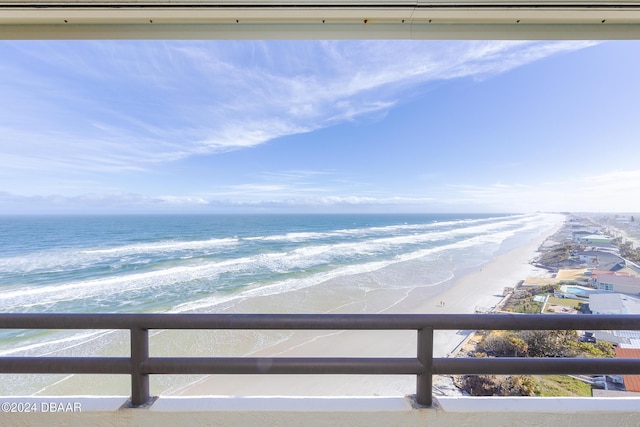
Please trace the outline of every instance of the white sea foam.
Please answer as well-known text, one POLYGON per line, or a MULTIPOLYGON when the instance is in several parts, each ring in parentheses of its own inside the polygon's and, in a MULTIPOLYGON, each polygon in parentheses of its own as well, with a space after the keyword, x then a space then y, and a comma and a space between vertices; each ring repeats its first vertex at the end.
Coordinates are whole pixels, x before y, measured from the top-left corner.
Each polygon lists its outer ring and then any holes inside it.
POLYGON ((262 236, 246 237, 242 240, 250 241, 254 241, 295 242, 302 242, 333 237, 337 234, 333 232, 293 232, 280 235, 262 236))
MULTIPOLYGON (((389 260, 350 265, 324 272, 314 274, 301 278, 283 280, 267 285, 256 283, 250 285, 250 289, 240 292, 234 295, 208 297, 197 301, 180 304, 170 312, 184 312, 208 310, 219 305, 229 303, 230 301, 281 294, 287 292, 296 291, 318 285, 333 279, 377 271, 394 264, 428 257, 438 253, 481 245, 494 241, 499 242, 500 237, 510 236, 510 233, 506 232, 491 238, 475 237, 451 244, 429 249, 425 249, 397 256, 389 260)), ((447 272, 442 280, 434 283, 421 283, 425 287, 436 286, 453 277, 453 272, 447 272)), ((357 282, 352 284, 358 286, 357 282)))
MULTIPOLYGON (((423 257, 435 252, 490 243, 498 243, 517 232, 536 227, 541 218, 534 216, 527 216, 494 223, 481 224, 447 230, 378 238, 361 241, 305 246, 284 252, 274 252, 222 260, 193 263, 143 272, 55 285, 23 287, 0 293, 0 304, 7 310, 50 306, 59 302, 93 298, 119 298, 118 294, 168 287, 195 280, 207 280, 212 283, 223 274, 248 274, 260 271, 267 273, 285 273, 296 270, 303 270, 334 263, 339 266, 318 276, 322 280, 378 269, 389 264, 423 257), (442 241, 441 245, 415 250, 397 250, 411 245, 442 241), (369 256, 380 256, 380 260, 366 262, 369 256), (443 244, 450 239, 464 239, 457 242, 443 244)), ((314 275, 284 281, 286 287, 303 286, 309 281, 315 284, 319 279, 314 275)), ((269 287, 260 286, 255 292, 268 292, 269 287)))
POLYGON ((217 254, 227 250, 232 250, 248 241, 300 243, 345 238, 371 239, 368 245, 383 244, 417 243, 472 233, 481 233, 497 227, 502 227, 527 218, 526 216, 510 216, 506 222, 504 217, 437 222, 424 224, 405 224, 380 227, 368 227, 338 230, 327 232, 298 232, 275 235, 239 238, 235 237, 187 241, 165 241, 133 244, 107 248, 94 248, 45 251, 14 257, 0 258, 0 273, 13 274, 21 274, 40 271, 57 272, 86 268, 105 263, 113 269, 117 269, 124 263, 141 264, 150 264, 150 259, 138 258, 161 255, 171 255, 179 259, 188 259, 193 256, 217 254), (472 224, 483 224, 488 224, 475 227, 472 224), (401 232, 406 234, 397 235, 401 232))
POLYGON ((217 239, 212 239, 197 241, 167 241, 152 243, 144 243, 122 246, 113 248, 95 249, 80 251, 80 253, 91 254, 105 254, 117 256, 122 256, 136 254, 144 254, 161 252, 192 251, 216 249, 223 247, 236 246, 239 242, 239 238, 221 238, 217 239))
MULTIPOLYGON (((459 227, 469 224, 473 224, 503 220, 503 217, 493 217, 489 218, 452 220, 448 221, 434 222, 423 224, 406 224, 372 227, 364 227, 349 229, 343 229, 325 232, 295 232, 277 235, 246 237, 241 240, 254 241, 264 241, 285 242, 300 243, 315 240, 336 238, 337 237, 354 237, 352 236, 364 237, 374 235, 394 234, 400 231, 405 232, 429 230, 435 228, 459 227)), ((525 215, 513 215, 508 218, 520 218, 525 215)))
MULTIPOLYGON (((315 286, 335 278, 373 272, 397 263, 427 258, 437 254, 473 248, 480 248, 485 255, 484 261, 488 261, 494 254, 488 249, 492 245, 495 251, 503 241, 519 233, 557 222, 558 217, 541 214, 540 215, 522 216, 514 220, 501 225, 518 226, 517 228, 496 232, 500 225, 490 224, 476 228, 475 232, 483 231, 487 234, 478 235, 456 242, 436 247, 418 250, 396 256, 390 260, 354 264, 338 268, 325 272, 313 274, 302 278, 288 279, 267 285, 260 283, 248 284, 249 289, 233 295, 207 297, 196 301, 184 303, 175 307, 171 312, 207 311, 222 305, 227 305, 233 301, 239 301, 260 296, 268 296, 315 286)), ((432 283, 423 283, 422 286, 436 286, 452 277, 453 272, 449 271, 442 280, 432 283)), ((326 252, 328 248, 324 247, 320 249, 313 247, 313 252, 321 253, 326 252)), ((471 231, 453 230, 458 234, 470 233, 471 231)), ((342 249, 346 248, 347 244, 341 244, 342 249)))
POLYGON ((0 258, 0 273, 25 273, 41 271, 56 272, 90 267, 102 263, 109 263, 114 267, 124 262, 130 262, 142 264, 149 263, 149 259, 139 259, 135 260, 131 257, 140 256, 151 256, 159 254, 176 254, 180 258, 187 258, 178 254, 194 252, 208 254, 220 252, 238 245, 240 240, 236 238, 222 238, 197 241, 168 241, 127 245, 110 248, 90 249, 72 249, 49 251, 45 251, 19 256, 0 258))

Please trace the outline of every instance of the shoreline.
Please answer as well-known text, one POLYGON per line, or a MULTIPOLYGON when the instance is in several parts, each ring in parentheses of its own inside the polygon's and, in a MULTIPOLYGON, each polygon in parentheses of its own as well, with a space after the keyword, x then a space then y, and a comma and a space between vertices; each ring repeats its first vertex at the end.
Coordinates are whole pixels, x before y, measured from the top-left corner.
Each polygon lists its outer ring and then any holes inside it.
MULTIPOLYGON (((361 273, 333 278, 314 286, 277 293, 240 298, 232 304, 221 307, 220 313, 357 313, 404 314, 473 313, 476 307, 493 307, 501 301, 504 287, 512 287, 519 281, 531 276, 549 276, 548 272, 529 263, 538 256, 543 243, 563 226, 564 218, 558 217, 504 241, 500 247, 492 246, 485 250, 494 257, 473 267, 474 258, 460 260, 460 254, 456 254, 457 269, 446 256, 442 258, 443 265, 454 267, 450 274, 441 274, 436 265, 414 260, 403 261, 370 273, 361 273)), ((150 338, 150 351, 153 356, 163 357, 415 357, 417 344, 415 331, 166 331, 154 332, 150 338)), ((178 396, 402 396, 415 394, 415 375, 378 376, 342 375, 224 375, 214 376, 192 375, 155 375, 150 378, 151 395, 178 396)), ((130 381, 127 375, 62 375, 55 382, 43 384, 32 395, 71 395, 89 386, 105 395, 124 395, 129 393, 130 381)), ((434 336, 434 357, 447 357, 465 340, 471 331, 435 331, 434 336)), ((448 377, 434 376, 434 388, 445 389, 453 394, 457 391, 448 377)), ((115 347, 108 349, 110 355, 126 354, 128 340, 124 339, 115 347)))
MULTIPOLYGON (((482 265, 459 272, 443 286, 435 288, 415 288, 408 291, 405 297, 379 313, 421 313, 426 314, 449 313, 474 313, 476 307, 494 307, 502 300, 504 287, 513 287, 519 281, 531 276, 548 276, 549 272, 531 264, 543 242, 554 234, 564 225, 563 221, 540 230, 533 236, 482 265)), ((228 375, 224 376, 208 376, 180 388, 162 394, 192 396, 215 395, 237 396, 248 395, 273 396, 285 395, 300 396, 358 396, 367 395, 402 396, 415 393, 415 376, 368 376, 346 375, 301 376, 283 375, 228 375)), ((328 331, 322 334, 315 331, 296 331, 287 339, 246 355, 256 357, 307 357, 314 356, 355 357, 415 357, 416 339, 414 331, 328 331)), ((434 336, 434 357, 448 357, 466 338, 470 331, 435 331, 434 336)), ((366 294, 364 304, 370 299, 384 298, 385 291, 379 290, 366 294)), ((448 388, 447 382, 437 381, 438 377, 434 377, 434 384, 448 388)))

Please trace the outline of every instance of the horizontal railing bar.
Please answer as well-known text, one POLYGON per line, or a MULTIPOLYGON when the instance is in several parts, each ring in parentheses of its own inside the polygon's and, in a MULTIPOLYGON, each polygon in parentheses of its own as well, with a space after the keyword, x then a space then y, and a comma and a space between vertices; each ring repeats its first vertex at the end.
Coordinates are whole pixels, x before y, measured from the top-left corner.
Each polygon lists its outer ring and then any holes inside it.
POLYGON ((81 358, 69 357, 2 357, 0 360, 0 373, 5 374, 9 373, 14 374, 24 374, 28 373, 33 374, 114 374, 130 374, 130 358, 102 357, 85 357, 81 358))
POLYGON ((317 358, 313 357, 303 358, 241 358, 150 358, 141 364, 141 371, 145 374, 366 374, 399 375, 408 374, 415 375, 424 373, 424 368, 417 359, 403 358, 317 358))
POLYGON ((241 329, 264 330, 418 330, 428 327, 437 330, 476 330, 480 329, 495 330, 553 330, 557 329, 622 330, 640 330, 640 316, 632 315, 541 315, 501 314, 492 315, 474 314, 403 314, 392 315, 366 314, 58 314, 5 314, 0 314, 0 329, 129 329, 133 328, 150 329, 241 329))
MULTIPOLYGON (((358 374, 419 375, 424 373, 424 368, 417 359, 405 358, 246 358, 214 358, 150 358, 141 364, 141 373, 146 374, 358 374)), ((433 358, 433 374, 491 374, 502 375, 525 374, 539 375, 568 374, 601 374, 640 375, 640 361, 635 359, 538 358, 433 358)), ((47 373, 108 374, 130 374, 130 358, 98 357, 77 358, 69 357, 0 357, 1 373, 47 373)))
POLYGON ((640 375, 640 359, 624 359, 620 358, 612 359, 566 358, 520 358, 516 357, 510 358, 500 357, 502 358, 433 358, 433 374, 449 374, 453 375, 472 374, 477 375, 484 374, 507 375, 527 374, 531 375, 582 374, 601 375, 606 374, 629 375, 640 375))
MULTIPOLYGON (((421 374, 425 371, 417 359, 370 358, 151 358, 142 364, 142 373, 147 374, 346 374, 421 374)), ((587 359, 565 358, 464 358, 444 359, 434 359, 433 374, 580 374, 584 373, 640 375, 640 362, 636 359, 587 359)), ((125 374, 129 373, 129 358, 93 358, 1 358, 2 373, 64 373, 125 374)))

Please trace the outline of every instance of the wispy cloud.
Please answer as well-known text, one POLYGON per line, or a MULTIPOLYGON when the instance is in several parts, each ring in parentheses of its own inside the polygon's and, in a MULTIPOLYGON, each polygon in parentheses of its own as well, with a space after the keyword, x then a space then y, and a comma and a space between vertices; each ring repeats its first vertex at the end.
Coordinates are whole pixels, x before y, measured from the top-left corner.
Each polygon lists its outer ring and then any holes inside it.
POLYGON ((489 76, 509 71, 513 69, 559 53, 568 52, 592 46, 598 43, 593 41, 571 41, 539 42, 535 43, 524 41, 476 41, 470 43, 456 62, 447 62, 441 70, 443 79, 465 77, 485 78, 489 76))
POLYGON ((338 123, 389 110, 413 89, 428 82, 461 77, 494 75, 557 53, 587 47, 589 42, 469 42, 443 43, 409 41, 221 42, 15 42, 2 44, 0 60, 3 77, 0 87, 4 101, 0 107, 0 149, 3 153, 0 168, 21 167, 62 172, 87 169, 117 172, 153 168, 156 164, 192 156, 253 147, 283 136, 308 132, 338 123))

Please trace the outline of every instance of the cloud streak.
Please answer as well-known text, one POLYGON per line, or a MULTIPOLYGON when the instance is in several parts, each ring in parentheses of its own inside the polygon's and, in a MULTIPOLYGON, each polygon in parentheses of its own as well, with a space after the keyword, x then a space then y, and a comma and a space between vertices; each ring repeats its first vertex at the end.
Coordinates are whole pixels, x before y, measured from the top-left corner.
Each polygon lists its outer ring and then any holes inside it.
POLYGON ((504 72, 547 56, 589 46, 588 42, 458 42, 454 44, 437 44, 433 42, 324 41, 312 42, 221 42, 15 42, 2 44, 3 81, 0 85, 6 101, 0 109, 0 148, 7 156, 23 159, 17 162, 0 160, 0 168, 22 163, 31 168, 62 171, 91 169, 116 172, 153 168, 155 164, 195 156, 253 147, 284 136, 309 132, 339 123, 387 111, 415 88, 430 82, 462 77, 483 77, 504 72))

